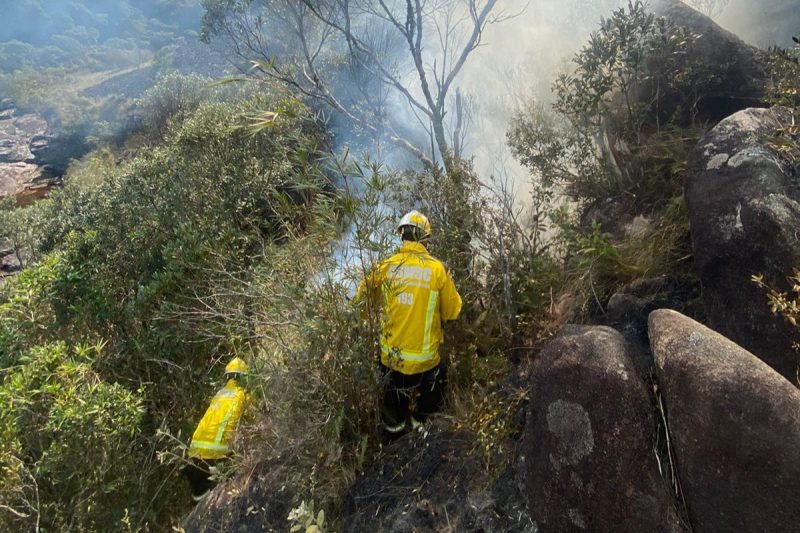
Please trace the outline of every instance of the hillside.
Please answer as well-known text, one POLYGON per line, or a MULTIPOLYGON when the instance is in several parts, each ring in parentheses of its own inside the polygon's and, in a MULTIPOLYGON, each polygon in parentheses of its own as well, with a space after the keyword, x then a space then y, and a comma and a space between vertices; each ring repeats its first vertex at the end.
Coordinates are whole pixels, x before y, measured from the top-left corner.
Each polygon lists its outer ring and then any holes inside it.
MULTIPOLYGON (((749 8, 740 2, 681 2, 534 3, 518 13, 489 0, 418 10, 414 4, 224 0, 26 1, 15 4, 0 32, 0 369, 0 527, 4 531, 351 531, 636 532, 795 531, 800 511, 788 503, 800 488, 800 285, 800 130, 800 49, 794 41, 770 49, 746 42, 717 23, 749 8), (439 259, 460 297, 456 319, 445 322, 432 389, 443 390, 443 404, 416 427, 425 392, 417 390, 396 434, 386 422, 396 358, 429 362, 435 356, 386 346, 393 332, 392 282, 429 289, 437 273, 402 262, 395 272, 383 261, 399 249, 398 219, 413 208, 427 215, 431 238, 412 243, 439 259), (229 377, 248 393, 241 420, 213 432, 222 455, 209 459, 213 490, 195 501, 189 482, 200 419, 229 377), (543 69, 527 79, 508 65, 506 85, 517 83, 515 104, 488 90, 502 84, 486 69, 484 92, 472 67, 510 54, 503 30, 520 31, 519 50, 534 47, 521 38, 553 40, 552 57, 534 57, 525 64, 543 69), (562 19, 564 26, 594 28, 566 51, 540 21, 562 19), (497 130, 505 132, 504 151, 489 165, 475 143, 497 130), (247 365, 246 375, 224 369, 235 356, 247 365), (544 71, 564 53, 558 72, 544 71)), ((444 287, 425 299, 425 318, 444 315, 444 287)), ((438 331, 428 322, 418 341, 428 348, 438 331)), ((405 288, 396 301, 411 306, 418 293, 405 288)), ((753 18, 754 24, 783 28, 789 22, 753 18)))

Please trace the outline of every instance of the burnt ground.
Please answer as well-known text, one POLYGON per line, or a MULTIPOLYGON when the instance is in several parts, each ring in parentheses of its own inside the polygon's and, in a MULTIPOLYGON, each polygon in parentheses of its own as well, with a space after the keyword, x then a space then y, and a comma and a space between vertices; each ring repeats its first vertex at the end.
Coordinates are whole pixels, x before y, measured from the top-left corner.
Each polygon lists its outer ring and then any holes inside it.
POLYGON ((283 479, 285 473, 279 462, 263 461, 247 472, 240 472, 232 479, 216 488, 209 496, 196 506, 187 518, 183 526, 185 533, 239 533, 262 532, 283 532, 287 530, 287 517, 292 507, 294 495, 283 479))
POLYGON ((484 465, 481 452, 475 449, 473 437, 465 433, 433 433, 411 432, 385 449, 384 456, 359 478, 345 498, 343 509, 344 531, 358 532, 367 531, 396 533, 413 531, 534 532, 536 527, 531 518, 514 471, 513 460, 493 480, 484 465))

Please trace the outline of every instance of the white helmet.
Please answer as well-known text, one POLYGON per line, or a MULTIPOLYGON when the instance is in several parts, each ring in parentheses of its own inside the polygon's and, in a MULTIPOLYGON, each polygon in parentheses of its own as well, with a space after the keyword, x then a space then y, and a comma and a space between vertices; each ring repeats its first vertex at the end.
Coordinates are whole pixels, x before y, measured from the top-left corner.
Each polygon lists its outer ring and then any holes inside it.
POLYGON ((398 232, 402 232, 402 228, 406 226, 417 228, 420 230, 421 234, 420 240, 429 238, 431 234, 431 225, 427 217, 421 213, 413 209, 402 217, 397 226, 398 232))

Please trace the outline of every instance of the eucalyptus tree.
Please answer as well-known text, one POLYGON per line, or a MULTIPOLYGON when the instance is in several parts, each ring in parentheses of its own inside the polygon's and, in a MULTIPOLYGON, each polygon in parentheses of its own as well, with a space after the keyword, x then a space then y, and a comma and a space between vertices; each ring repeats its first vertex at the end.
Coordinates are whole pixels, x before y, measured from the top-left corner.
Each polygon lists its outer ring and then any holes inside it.
POLYGON ((206 42, 218 37, 228 41, 237 55, 250 61, 253 71, 306 96, 322 102, 348 120, 351 125, 375 137, 383 137, 413 154, 428 165, 438 166, 440 161, 448 171, 460 155, 465 116, 463 101, 457 87, 457 80, 470 56, 481 44, 487 26, 508 17, 497 9, 497 0, 206 0, 201 36, 206 42), (415 132, 418 126, 424 130, 423 142, 415 132), (397 102, 406 111, 397 113, 397 102))

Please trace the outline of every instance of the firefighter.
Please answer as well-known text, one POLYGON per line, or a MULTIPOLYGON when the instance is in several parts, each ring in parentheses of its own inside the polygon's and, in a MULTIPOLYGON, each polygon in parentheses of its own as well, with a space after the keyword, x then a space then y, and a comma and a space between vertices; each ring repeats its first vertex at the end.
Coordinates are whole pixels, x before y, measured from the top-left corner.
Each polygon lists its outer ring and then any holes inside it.
POLYGON ((184 471, 191 487, 193 499, 198 502, 205 497, 217 483, 211 479, 211 469, 229 457, 231 443, 235 435, 240 418, 250 400, 250 396, 240 382, 248 371, 248 365, 237 356, 226 365, 224 377, 225 385, 217 392, 195 430, 188 450, 189 462, 184 471))
POLYGON ((417 211, 411 211, 402 217, 396 228, 403 242, 398 252, 380 263, 360 285, 357 298, 365 298, 368 306, 381 302, 381 333, 380 337, 381 365, 384 376, 384 396, 381 414, 384 429, 390 437, 399 436, 407 427, 416 428, 425 422, 426 416, 439 410, 442 404, 445 381, 445 367, 440 358, 439 347, 443 340, 442 322, 457 319, 461 309, 462 300, 446 267, 429 253, 426 246, 431 235, 431 224, 423 214, 417 211))

